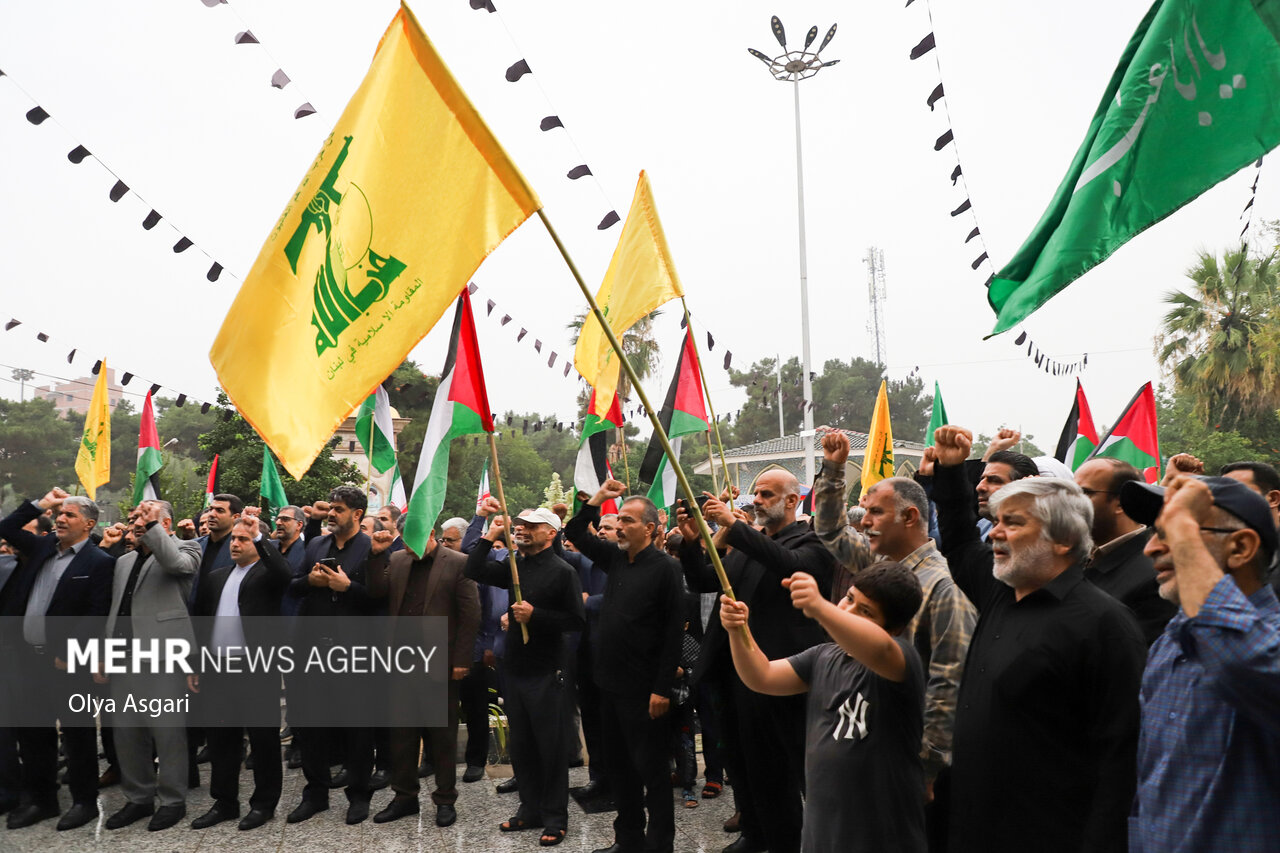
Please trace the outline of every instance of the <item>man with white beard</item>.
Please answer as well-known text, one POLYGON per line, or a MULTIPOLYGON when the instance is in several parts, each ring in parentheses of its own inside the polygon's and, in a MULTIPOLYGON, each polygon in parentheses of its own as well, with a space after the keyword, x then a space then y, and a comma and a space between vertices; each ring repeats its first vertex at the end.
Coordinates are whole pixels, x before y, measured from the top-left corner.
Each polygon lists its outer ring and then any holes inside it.
MULTIPOLYGON (((960 688, 954 730, 949 815, 951 852, 1126 850, 1127 815, 1135 791, 1135 762, 1139 716, 1138 695, 1146 644, 1130 611, 1085 580, 1081 566, 1091 549, 1092 504, 1073 481, 1032 476, 1003 486, 990 497, 992 560, 990 572, 976 562, 950 565, 956 582, 980 611, 960 688)), ((944 493, 966 487, 956 475, 972 449, 972 433, 947 425, 936 431, 935 499, 941 504, 968 497, 944 493)))

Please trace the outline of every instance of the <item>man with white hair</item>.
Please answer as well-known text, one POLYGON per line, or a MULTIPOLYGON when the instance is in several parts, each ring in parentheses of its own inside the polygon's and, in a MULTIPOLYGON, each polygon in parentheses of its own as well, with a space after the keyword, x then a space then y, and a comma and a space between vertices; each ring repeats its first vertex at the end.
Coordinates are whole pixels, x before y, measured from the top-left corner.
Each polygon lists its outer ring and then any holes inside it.
POLYGON ((469 525, 467 521, 460 517, 452 517, 442 523, 439 542, 445 547, 455 551, 461 551, 462 542, 469 525))
MULTIPOLYGON (((954 852, 1125 850, 1128 812, 1133 799, 1138 725, 1138 692, 1146 646, 1132 614, 1116 600, 1085 581, 1081 565, 1091 551, 1092 504, 1073 481, 1030 476, 1004 486, 989 496, 988 507, 995 522, 991 535, 993 562, 986 572, 975 562, 950 564, 955 581, 979 610, 958 698, 950 791, 950 850, 954 852)), ((946 470, 962 466, 972 447, 971 432, 946 425, 935 432, 938 481, 946 470)))

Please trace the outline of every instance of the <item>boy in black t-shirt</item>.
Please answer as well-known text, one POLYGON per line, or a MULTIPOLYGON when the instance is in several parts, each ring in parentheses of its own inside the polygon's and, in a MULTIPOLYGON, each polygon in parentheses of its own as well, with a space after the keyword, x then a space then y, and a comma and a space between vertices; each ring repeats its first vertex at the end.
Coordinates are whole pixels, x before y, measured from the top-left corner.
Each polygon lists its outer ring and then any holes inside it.
POLYGON ((923 594, 914 572, 898 563, 886 560, 859 572, 845 598, 838 605, 828 602, 812 576, 798 572, 781 582, 790 589, 793 605, 820 623, 835 642, 812 647, 785 660, 769 661, 752 640, 749 649, 744 634, 748 618, 748 606, 721 596, 721 620, 729 636, 734 665, 745 685, 767 695, 790 695, 807 692, 805 773, 807 794, 802 835, 803 853, 838 850, 889 850, 924 853, 927 849, 924 825, 925 782, 918 750, 923 728, 924 671, 917 652, 901 635, 920 606, 923 594))

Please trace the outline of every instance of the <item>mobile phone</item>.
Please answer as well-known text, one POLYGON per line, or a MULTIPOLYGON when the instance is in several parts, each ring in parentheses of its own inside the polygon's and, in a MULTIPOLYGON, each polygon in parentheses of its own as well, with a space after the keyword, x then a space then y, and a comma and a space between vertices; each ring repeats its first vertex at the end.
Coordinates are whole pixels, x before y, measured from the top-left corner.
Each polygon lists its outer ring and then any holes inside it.
POLYGON ((322 565, 330 569, 333 569, 337 567, 337 563, 336 558, 328 557, 319 560, 318 562, 322 565))

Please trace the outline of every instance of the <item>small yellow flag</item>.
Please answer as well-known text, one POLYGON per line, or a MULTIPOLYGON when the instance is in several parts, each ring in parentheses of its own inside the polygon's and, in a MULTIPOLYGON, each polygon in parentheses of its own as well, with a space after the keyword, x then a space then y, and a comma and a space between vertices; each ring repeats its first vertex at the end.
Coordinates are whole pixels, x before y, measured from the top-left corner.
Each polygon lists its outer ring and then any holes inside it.
POLYGON ((865 494, 869 489, 882 480, 894 476, 893 443, 887 394, 886 382, 882 380, 874 408, 862 467, 861 490, 860 496, 865 494))
POLYGON ((340 424, 432 328, 488 254, 540 207, 540 202, 463 93, 410 12, 403 4, 380 42, 369 71, 272 230, 220 329, 209 356, 224 389, 294 478, 300 478, 340 424))
POLYGON ((102 360, 87 414, 74 469, 89 498, 96 501, 96 489, 106 484, 110 478, 110 408, 107 379, 106 359, 102 360))
MULTIPOLYGON (((595 299, 618 339, 640 319, 667 301, 684 295, 657 213, 646 172, 641 171, 630 210, 604 279, 595 299)), ((593 400, 606 407, 615 395, 621 367, 599 321, 589 312, 580 334, 574 356, 575 368, 595 390, 593 400)), ((606 408, 596 408, 592 413, 604 417, 607 413, 606 408)))

